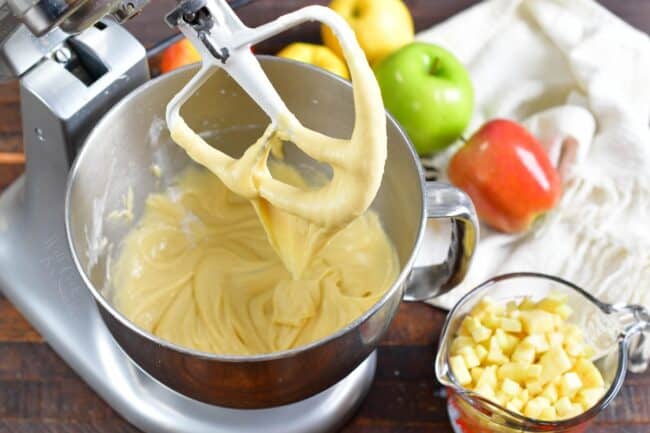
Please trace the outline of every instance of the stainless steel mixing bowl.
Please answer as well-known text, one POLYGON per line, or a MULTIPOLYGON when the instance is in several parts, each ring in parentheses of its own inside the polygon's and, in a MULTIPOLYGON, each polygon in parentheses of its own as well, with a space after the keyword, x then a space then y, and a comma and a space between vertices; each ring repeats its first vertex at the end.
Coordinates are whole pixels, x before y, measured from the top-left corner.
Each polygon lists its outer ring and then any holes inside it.
MULTIPOLYGON (((171 140, 162 120, 167 102, 190 78, 194 70, 190 68, 171 73, 145 84, 114 107, 96 126, 87 139, 71 171, 66 200, 66 226, 71 249, 78 268, 95 299, 102 317, 115 339, 136 364, 166 386, 195 399, 216 405, 240 408, 270 407, 300 400, 326 389, 345 377, 373 351, 387 329, 402 299, 408 282, 407 299, 423 299, 447 291, 464 277, 477 240, 478 230, 473 206, 464 194, 446 184, 425 183, 417 157, 403 132, 391 118, 388 123, 388 156, 382 186, 372 208, 378 212, 384 226, 398 253, 402 269, 398 278, 382 299, 361 317, 327 338, 293 350, 256 356, 228 356, 197 352, 160 339, 136 327, 113 306, 110 273, 111 258, 119 254, 120 242, 133 224, 109 220, 110 211, 124 207, 124 198, 131 187, 133 192, 135 221, 142 212, 146 195, 163 190, 173 176, 192 162, 171 140), (447 260, 442 264, 413 270, 414 259, 421 242, 427 218, 452 218, 452 237, 447 260), (153 164, 162 168, 162 179, 150 174, 153 164)), ((306 126, 339 137, 350 136, 354 119, 351 87, 349 83, 317 68, 283 59, 265 57, 260 59, 267 74, 289 107, 306 126)), ((269 120, 228 75, 218 72, 184 107, 183 116, 196 131, 203 131, 211 144, 237 156, 260 135, 269 120)), ((315 164, 289 145, 287 158, 303 165, 315 164)))

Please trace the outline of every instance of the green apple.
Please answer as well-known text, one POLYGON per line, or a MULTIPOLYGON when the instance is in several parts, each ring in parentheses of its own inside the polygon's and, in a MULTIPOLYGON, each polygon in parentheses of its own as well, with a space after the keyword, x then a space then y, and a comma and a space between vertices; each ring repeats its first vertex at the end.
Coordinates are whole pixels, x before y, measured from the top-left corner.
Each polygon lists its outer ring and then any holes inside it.
POLYGON ((473 112, 473 90, 471 80, 465 67, 448 51, 436 45, 415 42, 405 46, 384 59, 374 70, 381 89, 384 102, 387 109, 404 127, 419 154, 423 156, 440 151, 459 138, 469 123, 473 112))

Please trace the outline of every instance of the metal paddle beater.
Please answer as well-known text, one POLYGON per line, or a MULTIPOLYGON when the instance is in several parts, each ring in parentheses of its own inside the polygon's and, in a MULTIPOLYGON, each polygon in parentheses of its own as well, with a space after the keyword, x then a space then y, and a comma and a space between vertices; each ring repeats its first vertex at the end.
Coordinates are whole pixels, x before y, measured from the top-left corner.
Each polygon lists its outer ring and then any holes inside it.
POLYGON ((386 154, 386 138, 385 117, 380 91, 374 77, 363 52, 357 43, 354 34, 343 18, 330 9, 322 6, 309 6, 283 16, 256 28, 249 28, 242 23, 225 0, 184 0, 166 18, 168 23, 179 28, 198 49, 202 57, 202 65, 198 72, 167 106, 166 121, 174 137, 174 127, 182 125, 184 135, 192 141, 192 151, 186 149, 190 155, 210 155, 211 160, 218 161, 218 168, 208 167, 223 180, 231 177, 238 171, 234 166, 244 158, 237 160, 210 146, 182 121, 180 108, 206 81, 219 68, 224 69, 268 116, 272 123, 262 139, 267 141, 254 149, 267 152, 276 138, 292 142, 314 160, 331 165, 337 185, 332 182, 318 191, 310 191, 294 188, 265 175, 258 190, 236 191, 239 195, 250 196, 260 195, 277 207, 323 226, 342 226, 366 210, 379 187, 386 154), (363 122, 356 122, 351 141, 357 136, 357 145, 304 128, 287 107, 272 85, 251 50, 250 46, 307 21, 317 21, 329 26, 341 44, 354 79, 357 72, 356 85, 365 89, 355 96, 356 120, 362 118, 363 122), (351 193, 358 179, 365 179, 365 185, 351 193))
POLYGON ((180 108, 212 74, 216 68, 222 68, 238 83, 275 123, 280 113, 287 112, 287 108, 271 84, 251 50, 251 46, 297 25, 311 21, 318 21, 327 25, 338 35, 351 31, 344 20, 331 9, 321 6, 309 6, 282 16, 273 21, 256 28, 250 28, 243 24, 226 0, 183 0, 166 17, 167 24, 177 28, 191 41, 201 54, 202 60, 201 69, 183 89, 172 99, 167 108, 167 122, 179 114, 180 108))

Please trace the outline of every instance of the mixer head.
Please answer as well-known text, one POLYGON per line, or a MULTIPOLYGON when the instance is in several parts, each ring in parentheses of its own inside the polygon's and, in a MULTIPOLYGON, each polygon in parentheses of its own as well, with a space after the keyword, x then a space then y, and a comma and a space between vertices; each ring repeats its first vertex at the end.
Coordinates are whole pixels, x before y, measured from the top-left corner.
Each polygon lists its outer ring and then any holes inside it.
POLYGON ((79 33, 108 16, 120 23, 138 14, 150 0, 0 0, 0 81, 20 76, 46 56, 51 54, 71 35, 79 33))
POLYGON ((58 26, 67 33, 77 33, 82 31, 108 15, 112 15, 120 22, 130 18, 141 11, 148 0, 0 0, 0 8, 7 7, 19 21, 26 25, 34 35, 41 36, 58 26))

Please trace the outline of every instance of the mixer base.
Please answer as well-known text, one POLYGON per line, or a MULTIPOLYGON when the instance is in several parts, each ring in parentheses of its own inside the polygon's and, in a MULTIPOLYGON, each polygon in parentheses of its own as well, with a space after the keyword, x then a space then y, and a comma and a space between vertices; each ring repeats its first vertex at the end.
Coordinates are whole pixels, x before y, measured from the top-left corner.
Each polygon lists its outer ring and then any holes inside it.
POLYGON ((335 431, 352 416, 369 390, 376 368, 376 353, 372 354, 347 377, 326 391, 300 402, 275 408, 259 410, 235 410, 208 405, 185 397, 163 386, 138 368, 118 346, 103 323, 90 293, 85 287, 75 267, 68 247, 64 225, 65 173, 51 174, 50 182, 39 182, 38 202, 25 201, 26 178, 22 177, 8 188, 0 197, 0 290, 23 314, 61 357, 109 404, 128 421, 145 432, 211 433, 315 433, 335 431))

